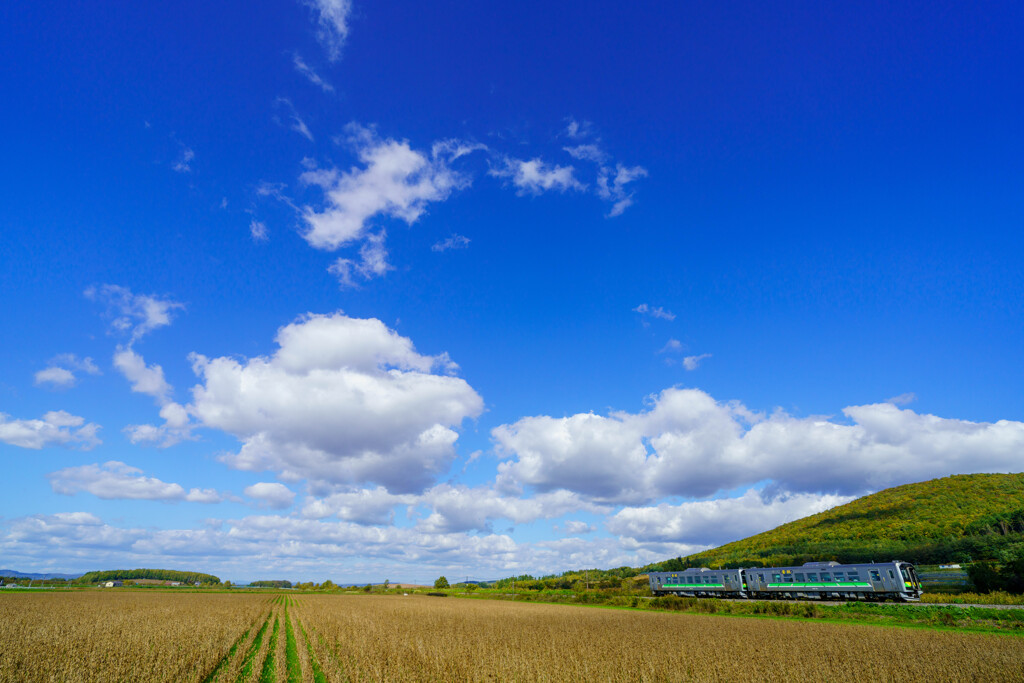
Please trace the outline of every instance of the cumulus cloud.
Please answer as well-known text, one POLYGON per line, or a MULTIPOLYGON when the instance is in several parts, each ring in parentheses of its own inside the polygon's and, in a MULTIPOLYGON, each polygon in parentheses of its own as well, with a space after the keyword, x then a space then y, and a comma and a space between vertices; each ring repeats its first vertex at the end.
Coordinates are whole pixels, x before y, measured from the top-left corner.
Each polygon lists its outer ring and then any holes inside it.
POLYGON ((649 317, 671 321, 677 318, 675 314, 661 307, 654 307, 650 306, 646 303, 643 303, 632 309, 633 311, 642 315, 642 316, 649 317))
POLYGON ((160 426, 148 424, 126 426, 123 431, 133 444, 152 445, 162 448, 170 447, 184 440, 193 439, 192 432, 193 425, 186 407, 172 401, 162 405, 159 415, 165 422, 160 426))
POLYGON ((0 413, 0 442, 19 447, 36 450, 53 445, 75 446, 83 450, 89 450, 101 443, 97 435, 100 428, 96 423, 86 423, 84 418, 73 415, 65 411, 52 411, 45 413, 41 419, 13 419, 8 415, 0 413))
POLYGON ((160 406, 169 402, 172 389, 165 379, 162 367, 156 364, 147 365, 141 355, 137 353, 130 347, 118 347, 113 358, 114 366, 129 380, 133 392, 145 394, 154 398, 160 406))
POLYGON ((101 464, 94 464, 65 468, 46 475, 54 492, 65 495, 73 495, 79 492, 87 492, 101 499, 116 500, 151 500, 168 502, 183 501, 206 503, 218 503, 224 498, 215 490, 193 488, 187 491, 180 484, 164 482, 156 478, 144 476, 141 470, 118 461, 111 461, 101 464))
POLYGON ((531 194, 536 195, 549 191, 583 190, 587 187, 577 180, 574 174, 576 170, 571 166, 550 165, 539 158, 528 160, 505 157, 499 166, 490 170, 489 174, 495 177, 508 179, 516 188, 519 195, 531 194))
POLYGON ((789 522, 850 502, 852 496, 824 495, 807 493, 782 496, 767 500, 758 491, 750 489, 740 497, 682 503, 678 505, 662 504, 651 507, 626 507, 610 517, 605 524, 611 533, 627 538, 647 542, 680 542, 699 545, 717 545, 759 533, 789 522))
POLYGON ((274 471, 285 481, 309 480, 314 487, 373 482, 399 493, 420 490, 453 462, 457 428, 465 418, 479 415, 483 406, 481 398, 464 380, 434 371, 449 373, 457 368, 446 355, 424 356, 415 351, 412 342, 375 319, 354 319, 338 313, 331 315, 310 315, 281 329, 277 336, 278 350, 273 356, 245 359, 192 355, 193 368, 203 383, 194 387, 190 410, 204 425, 233 434, 244 444, 238 453, 223 457, 230 466, 249 471, 274 471))
POLYGON ((650 399, 650 409, 635 414, 616 411, 607 417, 583 413, 562 418, 529 417, 491 431, 500 453, 508 458, 499 465, 498 485, 510 489, 526 485, 540 491, 569 490, 596 501, 638 505, 665 496, 706 497, 719 491, 770 480, 781 490, 797 493, 859 494, 890 486, 957 473, 1019 471, 1019 454, 1024 446, 1024 423, 1004 420, 993 423, 974 422, 924 415, 886 403, 848 407, 842 411, 849 423, 822 417, 795 418, 780 410, 765 418, 736 402, 722 404, 700 390, 671 388, 650 399))
POLYGON ((705 353, 704 354, 694 355, 684 357, 682 362, 684 367, 687 371, 692 371, 698 368, 703 360, 713 357, 711 353, 705 353))
POLYGON ((268 507, 274 509, 283 509, 291 506, 294 501, 295 493, 283 484, 266 482, 259 482, 244 489, 245 495, 258 501, 262 507, 268 507))
POLYGON ((574 536, 583 535, 595 531, 596 527, 585 522, 574 520, 565 521, 563 528, 566 534, 574 536))
POLYGON ((468 247, 470 243, 470 238, 454 233, 451 236, 432 245, 431 249, 435 252, 442 252, 454 249, 463 249, 468 247))
POLYGON ((60 354, 49 361, 49 366, 35 373, 33 382, 38 386, 48 385, 52 388, 63 389, 73 387, 77 380, 76 372, 83 372, 87 374, 97 375, 101 372, 90 357, 79 358, 74 354, 60 354))
POLYGON ((348 170, 310 168, 299 177, 305 184, 320 187, 324 192, 326 204, 321 211, 308 206, 301 211, 306 227, 303 236, 312 247, 330 251, 362 238, 368 229, 368 222, 375 217, 397 218, 411 225, 421 217, 429 203, 447 199, 452 192, 467 187, 470 182, 468 177, 450 168, 449 163, 473 146, 456 146, 448 142, 436 144, 430 154, 413 149, 408 142, 391 139, 380 140, 372 130, 353 125, 349 127, 350 140, 362 165, 348 170))
POLYGON ((156 329, 170 324, 175 310, 184 308, 184 304, 152 295, 135 295, 128 288, 107 284, 96 287, 89 287, 84 293, 87 298, 105 305, 108 316, 112 318, 111 326, 115 331, 131 335, 129 345, 156 329))
POLYGON ((293 64, 296 70, 308 79, 313 84, 319 87, 325 92, 333 92, 334 88, 330 83, 326 81, 311 67, 310 67, 297 52, 293 54, 293 64))
POLYGON ((74 385, 76 378, 72 372, 64 368, 52 366, 39 371, 35 373, 34 378, 35 385, 49 385, 55 388, 68 388, 74 385))
POLYGON ((341 51, 349 32, 348 21, 352 7, 351 0, 304 0, 304 4, 312 9, 317 25, 317 38, 325 49, 328 57, 332 61, 337 61, 340 57, 341 51))

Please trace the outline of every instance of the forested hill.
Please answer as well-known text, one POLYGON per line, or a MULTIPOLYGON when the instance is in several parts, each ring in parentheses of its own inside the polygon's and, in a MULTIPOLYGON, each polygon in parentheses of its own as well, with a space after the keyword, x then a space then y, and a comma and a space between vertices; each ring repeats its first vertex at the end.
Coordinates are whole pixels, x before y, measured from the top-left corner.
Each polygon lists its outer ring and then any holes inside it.
POLYGON ((201 584, 220 584, 220 579, 215 576, 203 573, 174 570, 154 569, 133 569, 129 570, 113 570, 88 572, 77 579, 76 583, 97 583, 114 580, 141 579, 147 579, 169 581, 174 581, 193 584, 197 582, 201 584))
POLYGON ((690 567, 786 566, 811 561, 832 559, 842 562, 881 561, 901 559, 921 564, 928 564, 986 559, 1005 561, 1024 553, 1024 474, 976 474, 954 476, 891 488, 855 500, 845 505, 783 525, 772 530, 701 553, 651 565, 648 569, 674 570, 690 567))

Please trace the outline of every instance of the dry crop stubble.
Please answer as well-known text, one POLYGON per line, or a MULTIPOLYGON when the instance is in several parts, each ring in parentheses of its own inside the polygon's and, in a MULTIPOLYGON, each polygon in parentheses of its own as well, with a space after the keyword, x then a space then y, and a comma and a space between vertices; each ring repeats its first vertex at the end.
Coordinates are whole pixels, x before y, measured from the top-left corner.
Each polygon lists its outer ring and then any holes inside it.
POLYGON ((85 592, 30 593, 0 596, 0 681, 171 681, 198 680, 217 665, 241 635, 267 610, 265 596, 188 593, 102 592, 98 590, 85 592))
POLYGON ((371 681, 462 681, 507 680, 535 681, 816 680, 847 678, 912 681, 957 680, 969 681, 1024 680, 1024 637, 854 625, 612 610, 568 606, 396 596, 304 596, 301 617, 312 639, 323 638, 321 645, 334 653, 326 659, 332 680, 371 681))

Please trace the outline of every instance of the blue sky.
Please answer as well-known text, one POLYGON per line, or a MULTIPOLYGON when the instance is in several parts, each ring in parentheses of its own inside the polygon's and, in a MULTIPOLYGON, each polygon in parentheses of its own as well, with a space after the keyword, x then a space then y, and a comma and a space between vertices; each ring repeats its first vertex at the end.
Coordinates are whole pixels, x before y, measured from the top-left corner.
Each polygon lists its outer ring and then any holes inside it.
POLYGON ((864 5, 725 3, 443 4, 311 0, 271 4, 185 3, 169 6, 5 4, 1 32, 5 199, 0 205, 0 315, 5 333, 0 361, 0 564, 21 570, 81 571, 131 565, 198 569, 236 580, 261 578, 430 581, 441 573, 479 578, 650 562, 734 540, 889 486, 959 473, 1021 471, 1024 450, 1022 225, 1021 6, 1015 3, 883 3, 864 5))

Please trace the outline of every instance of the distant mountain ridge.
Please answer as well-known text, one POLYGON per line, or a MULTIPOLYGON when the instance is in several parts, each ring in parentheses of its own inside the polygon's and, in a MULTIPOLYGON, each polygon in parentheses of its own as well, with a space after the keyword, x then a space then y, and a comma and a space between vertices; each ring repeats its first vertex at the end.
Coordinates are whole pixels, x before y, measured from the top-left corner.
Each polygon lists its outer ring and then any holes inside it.
POLYGON ((0 569, 0 577, 7 577, 20 578, 34 580, 43 580, 62 579, 67 580, 80 578, 84 573, 71 574, 53 573, 26 573, 8 569, 0 569))
POLYGON ((1024 553, 1024 474, 974 474, 958 475, 890 488, 855 500, 849 503, 707 551, 650 565, 648 569, 674 570, 690 567, 784 566, 819 560, 836 560, 842 562, 862 562, 900 559, 922 564, 979 560, 1007 561, 1012 556, 1024 553))

